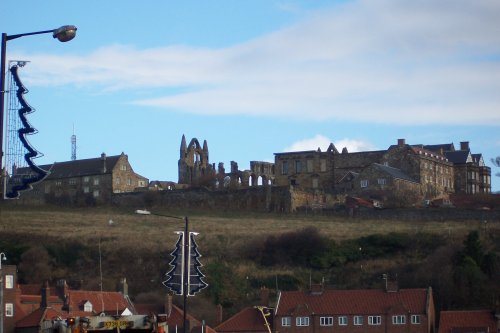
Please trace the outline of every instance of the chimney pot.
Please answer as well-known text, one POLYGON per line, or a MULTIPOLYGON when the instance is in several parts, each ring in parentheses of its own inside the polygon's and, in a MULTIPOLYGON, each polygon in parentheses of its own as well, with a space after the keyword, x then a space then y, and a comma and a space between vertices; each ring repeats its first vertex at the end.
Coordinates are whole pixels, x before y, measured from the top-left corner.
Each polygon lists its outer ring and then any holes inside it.
POLYGON ((469 142, 467 141, 463 141, 465 142, 460 142, 461 151, 462 150, 469 150, 469 142))
POLYGON ((405 140, 404 138, 402 139, 398 139, 397 144, 398 142, 398 146, 404 146, 405 144, 405 140))
POLYGON ((223 308, 221 304, 218 304, 216 307, 216 318, 217 324, 218 324, 222 323, 223 317, 223 308))

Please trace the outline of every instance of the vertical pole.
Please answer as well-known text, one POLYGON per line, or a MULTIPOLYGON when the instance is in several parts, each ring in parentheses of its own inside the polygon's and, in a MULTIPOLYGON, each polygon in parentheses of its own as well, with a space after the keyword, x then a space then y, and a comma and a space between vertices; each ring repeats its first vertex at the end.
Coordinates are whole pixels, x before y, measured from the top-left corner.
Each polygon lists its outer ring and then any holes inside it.
POLYGON ((6 33, 2 33, 1 42, 1 52, 0 75, 0 182, 2 194, 2 199, 5 195, 5 188, 4 184, 5 182, 3 168, 3 161, 4 153, 3 149, 4 141, 4 107, 5 85, 5 77, 6 57, 7 35, 6 33))
POLYGON ((188 282, 189 278, 188 273, 189 271, 188 266, 190 253, 189 244, 189 234, 188 221, 188 217, 184 217, 185 224, 184 233, 184 255, 183 259, 184 263, 183 282, 183 308, 184 306, 183 313, 183 333, 188 333, 187 330, 187 296, 189 292, 188 287, 189 283, 188 282))
MULTIPOLYGON (((0 333, 3 333, 4 331, 3 326, 4 328, 4 314, 3 295, 3 288, 4 290, 3 283, 3 273, 0 265, 0 333)), ((1 257, 0 260, 1 262, 1 257)))
POLYGON ((4 314, 5 310, 3 302, 4 287, 3 280, 2 260, 6 260, 6 255, 2 252, 0 252, 0 333, 4 333, 4 314))

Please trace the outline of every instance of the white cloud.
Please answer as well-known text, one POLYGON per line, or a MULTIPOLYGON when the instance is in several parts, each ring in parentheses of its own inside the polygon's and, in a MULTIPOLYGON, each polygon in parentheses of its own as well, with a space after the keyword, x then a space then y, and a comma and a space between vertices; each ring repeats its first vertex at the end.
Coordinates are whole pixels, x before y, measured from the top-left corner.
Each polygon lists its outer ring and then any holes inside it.
POLYGON ((317 134, 313 138, 309 138, 305 139, 295 142, 282 151, 287 152, 317 150, 319 147, 323 152, 327 150, 330 144, 332 142, 340 153, 344 147, 347 148, 348 152, 371 151, 376 149, 374 145, 369 142, 363 140, 357 139, 353 139, 345 138, 334 142, 327 137, 317 134))
POLYGON ((316 150, 319 148, 323 151, 327 151, 326 150, 332 141, 328 138, 322 135, 318 134, 312 138, 305 139, 295 142, 282 150, 285 152, 301 151, 316 150))
POLYGON ((285 117, 309 120, 339 119, 380 123, 416 124, 437 123, 472 124, 500 124, 500 60, 500 3, 496 0, 446 0, 442 1, 360 0, 313 13, 293 26, 232 47, 213 49, 176 46, 142 50, 124 46, 110 46, 82 56, 32 55, 15 57, 31 59, 28 83, 44 85, 73 84, 83 86, 96 86, 96 91, 136 90, 154 88, 163 88, 166 94, 154 98, 133 100, 136 104, 201 114, 238 115, 285 117), (181 87, 183 92, 173 89, 181 87))

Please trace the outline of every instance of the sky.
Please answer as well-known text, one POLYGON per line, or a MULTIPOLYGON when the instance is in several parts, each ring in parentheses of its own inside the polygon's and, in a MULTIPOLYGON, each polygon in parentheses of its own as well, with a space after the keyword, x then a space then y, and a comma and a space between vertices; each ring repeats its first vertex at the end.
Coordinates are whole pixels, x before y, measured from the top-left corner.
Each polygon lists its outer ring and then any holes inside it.
POLYGON ((104 151, 108 156, 126 153, 135 172, 152 180, 178 180, 177 166, 182 135, 208 142, 211 163, 223 162, 227 170, 233 160, 241 170, 249 169, 250 161, 274 161, 274 153, 317 149, 326 150, 331 141, 340 150, 346 146, 349 152, 386 149, 402 137, 410 144, 435 144, 469 142, 472 153, 482 153, 486 164, 492 167, 492 190, 500 192, 500 168, 493 166, 491 159, 500 155, 500 4, 497 0, 425 0, 417 1, 395 0, 335 0, 171 1, 94 0, 78 1, 26 0, 21 4, 8 0, 3 4, 0 31, 10 35, 51 29, 70 24, 78 27, 76 39, 66 43, 55 41, 50 34, 30 36, 8 41, 7 59, 30 61, 19 73, 29 92, 24 98, 37 111, 29 115, 29 121, 39 132, 29 138, 31 144, 44 155, 35 161, 38 165, 71 160, 71 134, 77 135, 77 159, 99 157, 104 151))

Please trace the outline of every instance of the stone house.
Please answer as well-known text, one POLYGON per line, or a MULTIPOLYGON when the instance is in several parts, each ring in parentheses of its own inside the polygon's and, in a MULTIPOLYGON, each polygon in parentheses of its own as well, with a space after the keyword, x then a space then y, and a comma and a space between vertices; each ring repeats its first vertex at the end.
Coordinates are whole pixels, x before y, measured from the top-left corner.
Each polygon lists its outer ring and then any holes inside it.
POLYGON ((304 333, 351 332, 361 332, 394 333, 398 332, 419 333, 430 333, 435 331, 435 311, 431 288, 423 289, 399 289, 393 286, 389 286, 384 290, 324 290, 319 286, 315 286, 309 291, 282 291, 279 297, 274 320, 274 328, 276 332, 285 333, 304 333))
POLYGON ((430 146, 424 146, 424 148, 434 151, 438 151, 442 154, 453 164, 454 174, 454 180, 453 185, 455 189, 455 193, 475 194, 482 193, 491 193, 491 168, 485 165, 482 154, 471 154, 469 143, 465 141, 460 143, 460 150, 455 150, 454 144, 446 144, 430 146))
POLYGON ((57 162, 52 165, 47 165, 39 166, 43 169, 50 171, 49 175, 42 181, 34 185, 32 191, 27 191, 22 194, 20 200, 25 201, 43 203, 53 202, 58 203, 85 204, 110 202, 112 194, 139 191, 147 189, 149 183, 148 179, 134 172, 128 160, 128 156, 123 153, 119 155, 109 156, 103 153, 97 158, 85 159, 61 162, 57 162))

